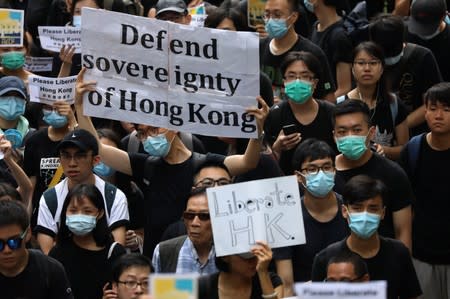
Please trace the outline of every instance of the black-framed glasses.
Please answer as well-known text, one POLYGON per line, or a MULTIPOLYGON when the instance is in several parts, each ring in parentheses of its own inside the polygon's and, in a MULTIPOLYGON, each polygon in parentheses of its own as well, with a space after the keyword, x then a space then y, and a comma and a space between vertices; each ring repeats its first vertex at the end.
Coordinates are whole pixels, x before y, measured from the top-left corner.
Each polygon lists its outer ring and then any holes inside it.
POLYGON ((0 240, 0 252, 1 252, 5 249, 5 245, 9 245, 7 246, 12 250, 16 250, 20 248, 22 244, 22 242, 26 235, 27 231, 27 229, 25 229, 23 233, 19 236, 17 237, 13 237, 6 240, 0 240))
POLYGON ((195 184, 195 187, 207 187, 220 186, 227 185, 231 183, 231 180, 227 178, 220 178, 216 180, 215 180, 211 178, 204 178, 204 179, 200 181, 195 184))
POLYGON ((207 212, 198 212, 200 213, 185 211, 183 214, 183 218, 186 220, 194 220, 196 216, 202 221, 205 221, 210 220, 210 214, 207 212))
POLYGON ((137 281, 130 280, 128 281, 118 281, 118 283, 124 284, 126 288, 130 289, 134 289, 138 286, 139 286, 144 290, 148 290, 149 286, 149 282, 148 280, 140 281, 141 282, 137 281))
POLYGON ((361 60, 358 60, 354 61, 354 64, 360 67, 368 66, 372 67, 376 67, 380 65, 381 63, 381 61, 379 60, 373 60, 367 61, 361 60))
POLYGON ((335 172, 335 169, 333 165, 331 164, 324 164, 326 165, 318 166, 314 165, 310 165, 300 170, 303 172, 306 172, 307 174, 314 175, 318 173, 321 169, 324 172, 331 173, 335 172))

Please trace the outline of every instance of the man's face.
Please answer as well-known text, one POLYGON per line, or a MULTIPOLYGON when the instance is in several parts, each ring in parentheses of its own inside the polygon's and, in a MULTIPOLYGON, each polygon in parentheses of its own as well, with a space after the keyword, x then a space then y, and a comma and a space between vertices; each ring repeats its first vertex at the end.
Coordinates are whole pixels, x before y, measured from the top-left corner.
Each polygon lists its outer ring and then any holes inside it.
POLYGON ((119 282, 113 282, 113 288, 117 293, 117 299, 134 299, 138 298, 142 294, 148 293, 149 282, 148 280, 150 272, 150 268, 141 266, 132 266, 123 271, 119 278, 119 282), (136 288, 131 288, 126 284, 131 285, 136 284, 136 288))
POLYGON ((180 13, 173 11, 165 11, 157 16, 156 18, 160 20, 166 21, 170 21, 174 23, 186 25, 189 25, 191 21, 191 15, 190 15, 186 13, 180 13))
POLYGON ((93 173, 92 170, 94 165, 98 163, 100 159, 98 155, 93 155, 92 151, 84 152, 76 147, 71 147, 67 148, 60 149, 60 162, 62 166, 64 171, 64 175, 74 182, 79 183, 86 182, 93 173))
POLYGON ((430 129, 434 134, 448 134, 450 131, 450 107, 439 102, 434 103, 428 102, 426 106, 425 114, 425 118, 430 129))
POLYGON ((367 274, 362 277, 357 277, 355 273, 353 264, 348 262, 343 262, 341 263, 332 263, 328 266, 327 273, 327 281, 330 282, 357 282, 368 281, 368 276, 367 274))
MULTIPOLYGON (((20 270, 19 268, 21 267, 26 255, 26 251, 25 244, 30 238, 29 230, 21 242, 20 248, 16 249, 11 249, 8 244, 4 244, 4 247, 2 251, 0 251, 0 273, 13 273, 20 270)), ((19 225, 14 224, 0 227, 0 241, 5 242, 11 238, 17 238, 23 235, 24 231, 19 225)), ((15 273, 16 275, 19 273, 15 273)))
POLYGON ((194 187, 211 187, 219 185, 225 185, 231 183, 231 178, 227 172, 227 171, 222 168, 218 167, 205 167, 199 172, 195 179, 194 183, 194 187))
POLYGON ((296 173, 298 182, 304 185, 306 185, 306 178, 304 178, 308 175, 313 175, 317 174, 321 170, 326 173, 333 173, 335 172, 334 161, 329 157, 321 159, 317 159, 312 161, 308 159, 302 163, 301 167, 300 168, 296 173))
POLYGON ((189 198, 186 209, 184 213, 184 222, 190 239, 195 247, 210 246, 212 242, 212 231, 206 194, 200 194, 189 198))
POLYGON ((385 218, 384 217, 385 209, 383 203, 383 201, 380 195, 379 195, 372 198, 359 202, 347 205, 348 206, 343 206, 342 213, 343 213, 343 217, 348 220, 349 216, 348 214, 351 213, 361 213, 366 212, 374 214, 380 215, 381 219, 385 218))
POLYGON ((264 15, 265 19, 270 19, 268 18, 277 19, 283 19, 287 21, 286 25, 289 26, 296 22, 298 16, 297 12, 293 12, 287 0, 269 0, 266 2, 264 15))
POLYGON ((369 126, 367 122, 363 113, 358 112, 356 113, 351 113, 338 116, 335 119, 334 134, 335 138, 338 138, 350 135, 367 136, 370 130, 369 126))

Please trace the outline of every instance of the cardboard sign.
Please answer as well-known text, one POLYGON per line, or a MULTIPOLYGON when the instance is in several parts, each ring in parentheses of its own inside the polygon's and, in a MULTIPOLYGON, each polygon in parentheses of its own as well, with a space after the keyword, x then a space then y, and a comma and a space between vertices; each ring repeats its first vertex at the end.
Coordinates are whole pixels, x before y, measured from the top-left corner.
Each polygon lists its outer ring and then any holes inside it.
POLYGON ((187 26, 163 21, 101 10, 83 8, 82 17, 82 65, 87 69, 84 80, 97 80, 96 91, 86 92, 84 100, 84 110, 87 115, 149 125, 205 135, 251 138, 257 136, 256 119, 246 113, 246 108, 257 105, 256 97, 259 92, 259 40, 256 33, 246 32, 235 32, 187 26), (99 43, 99 36, 103 37, 99 43))
POLYGON ((198 298, 198 275, 174 274, 151 274, 150 277, 151 286, 150 288, 153 299, 194 299, 198 298))
POLYGON ((22 47, 23 45, 24 31, 23 33, 24 23, 24 11, 22 10, 4 9, 0 9, 0 47, 22 47))
POLYGON ((51 105, 57 100, 64 100, 70 104, 73 104, 75 97, 76 76, 67 77, 61 78, 53 78, 34 75, 29 76, 29 82, 30 102, 37 102, 46 104, 51 105))
POLYGON ((39 26, 38 28, 41 45, 43 49, 50 51, 59 53, 63 45, 71 45, 75 46, 75 53, 81 53, 81 28, 69 26, 39 26))
POLYGON ((217 256, 221 256, 248 252, 257 240, 266 241, 271 248, 305 244, 305 237, 299 190, 296 176, 287 176, 278 178, 250 181, 250 182, 234 184, 207 189, 208 202, 213 230, 214 244, 217 256))
POLYGON ((386 281, 371 281, 373 282, 359 283, 318 282, 306 283, 296 283, 295 287, 297 298, 302 299, 387 299, 387 285, 386 281))

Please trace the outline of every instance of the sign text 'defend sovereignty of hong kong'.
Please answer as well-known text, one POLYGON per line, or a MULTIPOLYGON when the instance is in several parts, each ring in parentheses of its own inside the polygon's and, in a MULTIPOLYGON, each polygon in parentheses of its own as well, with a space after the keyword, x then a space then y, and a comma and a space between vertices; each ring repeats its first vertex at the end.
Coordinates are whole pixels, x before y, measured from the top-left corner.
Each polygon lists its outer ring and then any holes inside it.
POLYGON ((85 95, 84 110, 88 115, 170 128, 177 130, 207 135, 237 137, 255 137, 257 133, 256 122, 253 116, 244 112, 247 107, 256 106, 256 97, 259 92, 259 71, 258 38, 256 34, 248 32, 235 32, 186 26, 145 18, 92 9, 83 9, 82 32, 82 65, 88 69, 84 80, 97 80, 97 89, 85 95))

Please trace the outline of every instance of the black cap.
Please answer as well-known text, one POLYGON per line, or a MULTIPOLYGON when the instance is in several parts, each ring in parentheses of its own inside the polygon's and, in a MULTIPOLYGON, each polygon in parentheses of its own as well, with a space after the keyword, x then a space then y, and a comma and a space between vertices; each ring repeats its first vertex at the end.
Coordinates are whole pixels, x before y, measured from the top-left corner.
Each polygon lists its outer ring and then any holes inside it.
POLYGON ((412 2, 410 12, 410 16, 408 20, 408 29, 411 33, 416 34, 422 36, 429 36, 436 32, 444 17, 446 13, 446 5, 445 0, 416 0, 412 2))
POLYGON ((71 147, 76 147, 80 149, 84 152, 90 151, 91 149, 94 155, 98 155, 98 145, 96 137, 89 132, 83 129, 77 129, 65 135, 65 136, 61 142, 57 145, 57 152, 64 148, 71 147))
POLYGON ((187 11, 187 7, 186 3, 182 0, 159 0, 156 5, 156 16, 164 12, 170 11, 180 13, 186 13, 187 11))
POLYGON ((0 79, 0 96, 4 96, 7 93, 13 91, 18 92, 26 101, 27 97, 27 91, 24 82, 19 78, 15 76, 5 76, 0 79))

